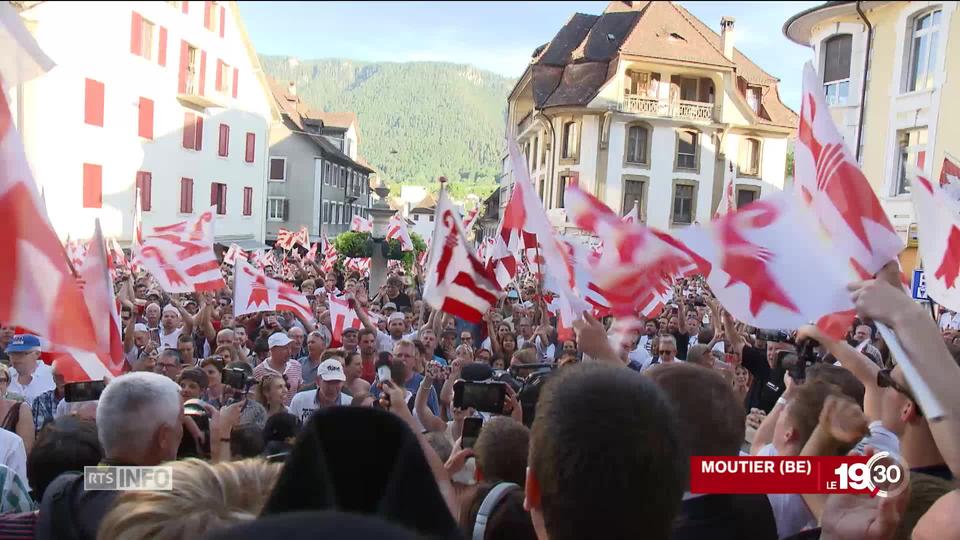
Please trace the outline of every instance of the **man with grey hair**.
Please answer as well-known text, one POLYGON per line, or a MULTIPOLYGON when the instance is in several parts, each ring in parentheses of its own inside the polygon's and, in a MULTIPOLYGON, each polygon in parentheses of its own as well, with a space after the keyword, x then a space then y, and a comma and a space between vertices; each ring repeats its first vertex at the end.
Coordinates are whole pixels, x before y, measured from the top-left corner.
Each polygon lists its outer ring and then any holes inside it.
POLYGON ((713 368, 714 360, 708 345, 699 343, 689 347, 686 362, 700 365, 709 368, 713 368))
POLYGON ((181 357, 177 349, 164 349, 159 355, 156 362, 156 372, 168 378, 172 381, 176 381, 183 367, 181 364, 181 357))
POLYGON ((293 326, 287 331, 287 335, 291 340, 293 342, 289 345, 290 349, 291 357, 296 358, 300 358, 306 354, 304 346, 306 335, 304 329, 297 326, 293 326))
POLYGON ((31 408, 35 400, 42 394, 54 389, 55 387, 50 367, 40 360, 41 344, 38 337, 27 334, 19 334, 14 336, 5 350, 11 361, 12 366, 9 370, 10 381, 7 392, 22 396, 31 408))
POLYGON ((311 332, 307 338, 306 345, 306 354, 298 359, 302 367, 302 386, 306 386, 313 385, 316 381, 317 371, 322 361, 322 357, 327 348, 328 343, 323 333, 315 330, 311 332))
MULTIPOLYGON (((107 465, 142 466, 153 466, 176 459, 177 452, 183 433, 183 414, 178 385, 167 378, 156 374, 139 372, 122 375, 109 383, 100 398, 96 416, 97 431, 104 453, 103 463, 107 465)), ((85 491, 83 473, 63 473, 44 491, 34 537, 40 540, 59 538, 73 538, 94 540, 100 523, 113 504, 117 491, 85 491)))

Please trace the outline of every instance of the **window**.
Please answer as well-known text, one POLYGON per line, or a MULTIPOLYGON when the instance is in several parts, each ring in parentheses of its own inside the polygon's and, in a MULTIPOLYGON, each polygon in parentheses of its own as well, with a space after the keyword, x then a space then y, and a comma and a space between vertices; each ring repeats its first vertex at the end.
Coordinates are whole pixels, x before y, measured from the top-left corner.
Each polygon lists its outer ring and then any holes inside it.
POLYGON ((739 150, 738 174, 742 176, 759 176, 760 170, 760 158, 761 144, 759 140, 754 138, 742 138, 739 150))
POLYGON ((429 217, 429 222, 433 223, 435 220, 435 214, 430 214, 429 217))
POLYGON ((286 157, 270 157, 269 178, 270 181, 286 181, 286 157))
POLYGON ((538 137, 535 137, 533 141, 530 146, 531 154, 530 154, 528 162, 531 172, 537 168, 537 161, 538 149, 540 142, 538 137))
POLYGON ((760 105, 762 97, 762 89, 757 86, 748 86, 746 92, 746 99, 748 104, 752 111, 756 113, 759 112, 760 105))
POLYGON ((102 208, 102 165, 83 163, 83 208, 102 208))
POLYGON ((906 91, 915 91, 928 89, 933 87, 934 83, 939 45, 938 41, 941 16, 941 10, 937 9, 918 16, 914 19, 907 77, 906 91))
POLYGON ((420 214, 418 213, 413 215, 414 219, 415 222, 419 222, 420 214))
POLYGON ((243 187, 243 207, 242 216, 252 216, 253 191, 253 187, 243 187))
POLYGON ((577 183, 578 175, 577 173, 572 173, 559 176, 558 189, 556 195, 556 204, 555 208, 565 208, 565 193, 567 186, 577 183))
POLYGON ((345 167, 341 167, 340 172, 339 187, 344 188, 346 187, 346 180, 348 171, 345 167))
POLYGON ((141 171, 136 172, 136 186, 139 190, 140 194, 140 198, 141 210, 145 212, 151 210, 152 206, 152 176, 151 172, 141 171))
POLYGON ((143 18, 138 12, 133 12, 131 24, 131 53, 151 61, 154 57, 154 24, 143 18))
POLYGON ((640 72, 629 70, 626 73, 627 79, 626 83, 625 93, 629 95, 647 95, 650 85, 650 72, 640 72))
POLYGON ((625 179, 623 190, 623 202, 621 212, 622 216, 631 212, 635 205, 640 209, 639 215, 643 221, 643 210, 644 206, 643 202, 645 190, 645 183, 643 180, 629 179, 625 179))
POLYGON ((249 163, 253 163, 255 160, 255 144, 256 138, 255 134, 251 132, 247 132, 245 142, 245 162, 249 163))
POLYGON ((628 128, 626 156, 627 163, 644 164, 648 164, 649 130, 645 125, 633 125, 628 128))
POLYGON ((331 164, 328 162, 324 162, 324 169, 323 180, 324 184, 330 185, 331 181, 331 164))
POLYGON ((103 127, 104 123, 104 83, 90 79, 85 79, 85 93, 84 120, 85 124, 103 127))
MULTIPOLYGON (((285 209, 287 202, 286 198, 279 197, 270 197, 268 200, 268 206, 267 221, 285 221, 285 209)), ((324 208, 326 208, 326 201, 324 201, 324 208)))
POLYGON ((220 33, 220 36, 223 37, 223 28, 224 8, 219 6, 216 2, 207 0, 203 3, 205 4, 204 15, 204 27, 215 33, 220 33))
POLYGON ((139 99, 138 112, 138 135, 143 138, 153 140, 154 109, 154 102, 150 99, 142 97, 139 99))
POLYGON ((338 202, 337 205, 337 222, 338 224, 342 224, 346 223, 344 219, 343 220, 344 213, 343 211, 344 207, 342 202, 338 202))
POLYGON ((674 188, 674 193, 672 213, 672 223, 678 225, 688 225, 693 223, 695 212, 695 194, 696 190, 695 185, 675 183, 674 188))
POLYGON ((562 132, 563 142, 561 157, 565 159, 571 159, 576 158, 578 146, 578 142, 577 123, 572 121, 564 123, 562 132))
POLYGON ((216 206, 216 213, 219 215, 226 215, 227 211, 227 184, 215 182, 211 184, 211 203, 209 204, 216 206))
POLYGON ((193 213, 193 179, 183 177, 185 178, 181 178, 180 187, 180 213, 185 214, 189 214, 193 213))
POLYGON ((757 188, 749 187, 737 187, 736 202, 736 208, 739 209, 744 207, 752 203, 759 198, 759 191, 757 188))
POLYGON ((910 193, 909 179, 906 174, 907 165, 912 165, 922 170, 925 165, 927 147, 927 128, 898 131, 898 144, 899 150, 897 183, 894 195, 910 193))
POLYGON ((321 217, 322 223, 330 223, 329 204, 325 199, 322 203, 322 210, 321 217))
POLYGON ((217 59, 217 71, 215 77, 215 89, 223 95, 233 94, 233 68, 221 60, 217 59))
POLYGON ((219 135, 218 156, 223 157, 228 157, 229 153, 229 125, 220 123, 219 128, 219 135))
POLYGON ((679 85, 680 95, 679 99, 685 101, 698 101, 699 91, 699 79, 695 78, 679 77, 679 85))
POLYGON ((824 42, 823 73, 824 91, 828 105, 845 105, 848 99, 851 63, 852 35, 848 34, 839 34, 831 37, 824 42))
POLYGON ((185 113, 183 132, 183 139, 182 146, 186 149, 191 149, 199 151, 202 149, 203 121, 203 117, 190 112, 185 113))
POLYGON ((676 168, 681 169, 694 170, 698 169, 699 132, 687 130, 682 130, 677 133, 678 140, 677 145, 676 168))

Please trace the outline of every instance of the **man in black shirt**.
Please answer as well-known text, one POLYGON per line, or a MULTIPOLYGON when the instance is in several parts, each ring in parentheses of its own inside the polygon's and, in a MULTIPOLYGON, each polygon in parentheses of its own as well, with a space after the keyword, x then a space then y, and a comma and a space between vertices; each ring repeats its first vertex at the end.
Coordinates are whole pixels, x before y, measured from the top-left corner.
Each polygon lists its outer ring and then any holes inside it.
POLYGON ((744 405, 747 412, 754 408, 759 409, 769 413, 785 390, 783 380, 785 369, 775 367, 777 356, 780 351, 796 352, 794 345, 787 343, 767 342, 766 351, 746 345, 745 339, 735 331, 733 320, 728 312, 723 312, 723 319, 727 340, 730 344, 729 352, 739 355, 742 365, 753 375, 753 381, 747 393, 744 405))
POLYGON ((677 299, 678 306, 678 312, 670 316, 668 320, 667 332, 675 338, 677 346, 677 350, 676 357, 681 360, 686 360, 690 339, 690 334, 687 325, 687 319, 686 306, 683 300, 682 294, 674 294, 677 299))

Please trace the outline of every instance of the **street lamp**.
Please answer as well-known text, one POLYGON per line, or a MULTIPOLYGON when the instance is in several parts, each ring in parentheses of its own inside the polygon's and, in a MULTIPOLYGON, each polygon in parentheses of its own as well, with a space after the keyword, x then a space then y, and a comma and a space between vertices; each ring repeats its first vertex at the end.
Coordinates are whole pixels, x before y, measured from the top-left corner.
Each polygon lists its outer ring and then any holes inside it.
POLYGON ((370 292, 375 294, 385 282, 386 278, 387 263, 385 255, 387 249, 386 240, 386 235, 390 218, 395 212, 388 204, 387 197, 391 190, 380 180, 378 185, 374 190, 378 197, 378 201, 368 210, 372 220, 372 234, 373 245, 370 269, 370 292))

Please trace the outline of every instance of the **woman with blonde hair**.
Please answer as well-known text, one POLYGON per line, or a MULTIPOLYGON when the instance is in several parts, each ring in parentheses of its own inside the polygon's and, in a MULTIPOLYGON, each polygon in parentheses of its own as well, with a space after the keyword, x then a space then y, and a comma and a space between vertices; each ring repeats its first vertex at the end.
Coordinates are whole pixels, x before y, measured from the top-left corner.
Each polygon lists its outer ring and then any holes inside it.
POLYGON ((287 388, 287 383, 281 375, 274 373, 267 373, 259 382, 255 388, 255 398, 267 411, 267 418, 275 414, 285 412, 289 412, 289 408, 283 404, 284 394, 287 388))
POLYGON ((274 485, 283 465, 256 459, 211 464, 197 459, 188 459, 164 464, 172 468, 171 489, 154 491, 128 491, 119 496, 101 523, 97 540, 139 540, 145 538, 156 540, 181 540, 201 538, 212 532, 257 518, 274 485))
POLYGON ((25 401, 22 396, 17 396, 13 394, 8 395, 8 390, 11 380, 11 375, 7 366, 0 363, 0 428, 19 435, 23 440, 25 450, 28 454, 32 448, 37 430, 33 418, 31 405, 25 401))

